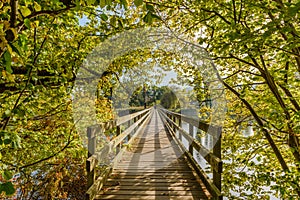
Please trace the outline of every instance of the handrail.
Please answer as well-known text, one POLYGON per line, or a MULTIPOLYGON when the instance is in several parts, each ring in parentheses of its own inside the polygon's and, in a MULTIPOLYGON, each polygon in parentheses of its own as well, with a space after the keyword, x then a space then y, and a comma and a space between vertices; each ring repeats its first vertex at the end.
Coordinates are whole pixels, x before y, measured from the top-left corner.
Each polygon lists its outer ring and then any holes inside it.
POLYGON ((144 113, 149 111, 151 108, 147 108, 149 109, 144 109, 144 110, 133 113, 125 116, 119 117, 116 121, 116 125, 118 126, 126 122, 127 122, 132 119, 144 113))
POLYGON ((220 136, 214 133, 218 133, 220 128, 219 126, 211 125, 199 120, 199 119, 187 116, 179 113, 173 112, 163 108, 159 107, 159 109, 160 109, 167 113, 177 117, 178 118, 180 118, 182 122, 183 121, 196 127, 200 129, 208 134, 209 134, 216 139, 220 136))
POLYGON ((172 112, 158 106, 159 113, 165 125, 168 130, 173 136, 180 147, 185 153, 190 162, 197 173, 201 178, 203 182, 207 188, 211 193, 214 199, 218 199, 218 200, 223 198, 221 191, 221 176, 222 170, 221 149, 221 127, 215 126, 209 128, 209 124, 208 124, 187 116, 172 112), (197 141, 193 136, 194 127, 206 131, 211 128, 218 132, 216 134, 220 136, 219 138, 213 137, 216 141, 215 145, 212 152, 206 148, 197 141), (194 156, 194 150, 198 152, 211 166, 213 173, 213 181, 206 175, 204 171, 195 160, 194 156), (189 124, 189 134, 181 127, 182 121, 184 121, 189 124), (182 142, 183 136, 189 143, 189 149, 186 149, 182 142), (176 135, 177 130, 179 134, 179 138, 176 135))
POLYGON ((122 148, 122 143, 127 140, 129 145, 136 136, 140 133, 142 129, 148 122, 153 112, 153 108, 149 108, 132 114, 127 115, 111 121, 91 126, 87 128, 88 144, 88 157, 86 161, 86 166, 88 181, 87 187, 86 198, 90 200, 94 199, 98 191, 102 188, 106 181, 109 175, 112 171, 112 164, 118 161, 124 151, 124 148, 122 148), (116 127, 116 137, 107 144, 102 147, 98 152, 97 150, 97 143, 96 139, 99 134, 111 129, 116 127), (98 165, 106 161, 104 158, 112 152, 114 147, 116 148, 117 154, 112 161, 110 161, 111 164, 107 165, 103 165, 98 178, 96 180, 96 176, 97 172, 96 169, 98 165), (122 132, 120 126, 126 123, 130 124, 128 128, 122 132), (133 135, 130 133, 134 133, 133 135))

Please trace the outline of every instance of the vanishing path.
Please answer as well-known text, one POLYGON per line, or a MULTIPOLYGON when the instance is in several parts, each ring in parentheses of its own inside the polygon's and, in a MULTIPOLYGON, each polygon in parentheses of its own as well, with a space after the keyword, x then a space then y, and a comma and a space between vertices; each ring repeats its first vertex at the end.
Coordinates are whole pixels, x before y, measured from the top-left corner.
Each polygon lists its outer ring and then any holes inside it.
POLYGON ((149 124, 147 124, 143 131, 137 136, 132 144, 123 155, 119 163, 114 167, 112 172, 103 188, 96 197, 96 199, 133 200, 141 200, 145 199, 158 200, 193 200, 208 199, 209 194, 199 177, 192 170, 185 157, 172 137, 165 129, 157 110, 154 110, 149 124))

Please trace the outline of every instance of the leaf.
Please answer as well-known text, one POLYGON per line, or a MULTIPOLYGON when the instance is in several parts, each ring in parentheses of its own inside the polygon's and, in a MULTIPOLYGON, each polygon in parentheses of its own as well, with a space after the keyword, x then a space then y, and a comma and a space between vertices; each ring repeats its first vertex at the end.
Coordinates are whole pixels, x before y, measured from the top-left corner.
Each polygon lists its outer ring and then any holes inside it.
POLYGON ((146 4, 146 7, 148 11, 155 12, 154 7, 152 5, 148 4, 146 4))
POLYGON ((122 22, 119 18, 118 23, 119 27, 122 28, 124 27, 122 22))
POLYGON ((13 51, 15 52, 20 56, 21 56, 21 52, 17 43, 13 43, 15 44, 11 43, 10 45, 13 51))
POLYGON ((13 177, 11 172, 10 172, 7 170, 5 170, 2 175, 5 180, 9 180, 13 177))
POLYGON ((111 25, 115 27, 116 25, 116 17, 114 15, 112 18, 111 16, 110 23, 111 25))
POLYGON ((80 10, 81 6, 80 2, 81 4, 81 1, 80 0, 76 0, 75 3, 76 7, 75 5, 75 10, 78 11, 80 10))
POLYGON ((35 11, 41 11, 41 5, 39 4, 35 1, 34 2, 34 7, 35 11))
POLYGON ((6 116, 10 116, 11 115, 11 111, 10 110, 6 110, 5 113, 6 116))
POLYGON ((21 6, 20 10, 23 16, 26 17, 30 15, 31 14, 31 10, 27 7, 25 6, 21 6))
POLYGON ((148 13, 144 16, 143 20, 145 23, 152 24, 153 21, 152 16, 149 10, 148 13))
POLYGON ((162 20, 161 17, 155 14, 151 13, 152 18, 160 20, 162 20))
POLYGON ((108 20, 108 16, 107 15, 103 13, 103 14, 100 15, 100 17, 103 21, 107 21, 108 20))
POLYGON ((127 0, 121 0, 121 4, 123 5, 125 10, 127 10, 128 6, 128 4, 127 0))
POLYGON ((92 6, 95 2, 95 0, 88 0, 86 1, 88 6, 92 6))
POLYGON ((5 139, 4 142, 5 145, 7 145, 11 143, 12 142, 11 139, 5 139))
POLYGON ((13 72, 12 68, 11 67, 11 61, 12 63, 11 55, 9 51, 6 51, 4 55, 4 59, 6 70, 8 73, 12 74, 13 72))
POLYGON ((31 28, 30 21, 30 19, 26 18, 24 21, 24 25, 29 29, 31 28))
POLYGON ((100 7, 103 8, 107 5, 105 0, 100 0, 100 7))
POLYGON ((143 4, 143 0, 134 0, 134 5, 137 7, 141 6, 143 4))
POLYGON ((15 189, 12 183, 11 182, 7 182, 5 183, 0 185, 0 195, 3 191, 7 194, 5 195, 11 195, 15 193, 15 189))

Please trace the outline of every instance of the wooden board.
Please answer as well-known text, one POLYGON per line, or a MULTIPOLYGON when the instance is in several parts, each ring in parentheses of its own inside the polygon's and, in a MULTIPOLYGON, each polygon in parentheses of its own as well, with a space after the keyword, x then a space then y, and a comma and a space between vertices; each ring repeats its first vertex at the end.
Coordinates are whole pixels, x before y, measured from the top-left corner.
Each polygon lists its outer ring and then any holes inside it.
POLYGON ((184 155, 177 146, 173 139, 165 130, 162 121, 155 109, 152 119, 145 129, 144 132, 137 136, 133 143, 123 155, 119 162, 113 167, 114 169, 103 188, 96 197, 96 199, 135 200, 141 200, 145 199, 154 200, 177 199, 184 200, 200 200, 208 199, 211 197, 201 181, 195 174, 187 163, 186 159, 184 155))

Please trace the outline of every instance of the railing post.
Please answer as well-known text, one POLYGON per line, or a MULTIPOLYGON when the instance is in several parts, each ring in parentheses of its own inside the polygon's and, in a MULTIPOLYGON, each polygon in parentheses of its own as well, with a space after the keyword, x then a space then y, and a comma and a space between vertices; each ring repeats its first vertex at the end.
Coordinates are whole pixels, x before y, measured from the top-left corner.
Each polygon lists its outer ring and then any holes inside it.
MULTIPOLYGON (((127 143, 131 138, 131 136, 132 132, 128 134, 127 139, 127 143)), ((131 120, 129 120, 128 123, 128 129, 131 125, 131 120)))
MULTIPOLYGON (((189 133, 192 138, 194 138, 194 132, 193 134, 194 130, 194 129, 193 125, 189 124, 188 123, 189 127, 189 133)), ((193 156, 193 147, 192 142, 189 146, 189 151, 192 156, 193 156)))
MULTIPOLYGON (((95 131, 92 127, 88 127, 87 129, 88 145, 88 158, 95 154, 96 150, 96 135, 95 131)), ((95 180, 95 169, 94 169, 91 171, 90 172, 88 168, 87 171, 87 188, 90 188, 91 184, 92 186, 95 180)), ((88 164, 87 165, 88 167, 88 164)))
POLYGON ((172 116, 172 121, 174 122, 173 127, 173 131, 176 136, 176 124, 175 126, 176 122, 176 118, 173 114, 172 116))
MULTIPOLYGON (((116 135, 117 138, 121 133, 121 129, 120 126, 121 125, 117 126, 116 135)), ((121 147, 121 143, 119 143, 116 148, 116 153, 118 154, 120 151, 121 147)))
MULTIPOLYGON (((217 140, 215 144, 214 145, 213 150, 213 154, 220 159, 221 159, 221 147, 222 129, 220 126, 217 130, 217 134, 216 135, 217 139, 214 140, 217 140)), ((220 191, 221 191, 221 172, 216 172, 214 169, 213 172, 213 182, 220 191)))
MULTIPOLYGON (((176 118, 178 119, 178 127, 180 127, 180 129, 182 124, 181 117, 176 118)), ((179 140, 182 141, 182 135, 180 131, 179 132, 179 140)))
MULTIPOLYGON (((138 121, 136 116, 134 119, 134 123, 136 123, 138 121)), ((138 128, 138 125, 135 129, 134 127, 134 134, 138 128)))

